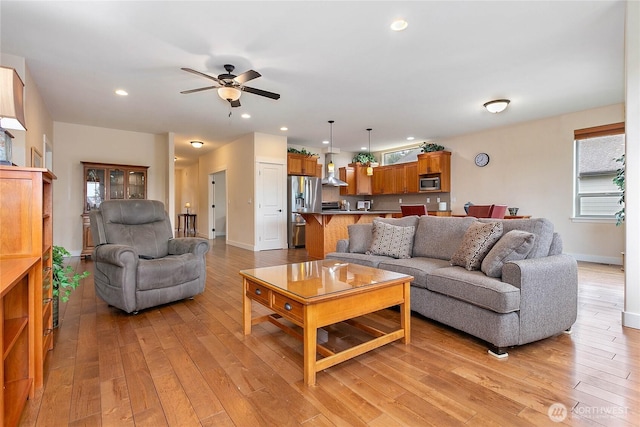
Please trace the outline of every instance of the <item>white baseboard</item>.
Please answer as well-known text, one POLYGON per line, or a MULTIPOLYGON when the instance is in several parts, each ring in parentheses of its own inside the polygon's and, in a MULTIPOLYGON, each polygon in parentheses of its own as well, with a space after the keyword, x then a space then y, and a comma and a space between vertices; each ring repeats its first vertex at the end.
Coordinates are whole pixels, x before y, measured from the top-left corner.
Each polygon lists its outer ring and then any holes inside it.
POLYGON ((636 329, 640 329, 640 314, 638 313, 634 313, 626 311, 622 311, 622 324, 623 326, 632 328, 636 329))
POLYGON ((614 265, 622 265, 622 256, 618 257, 609 257, 586 254, 582 254, 568 253, 566 254, 573 256, 576 260, 580 261, 596 263, 614 265))
POLYGON ((239 242, 235 242, 231 240, 226 240, 226 244, 248 250, 253 251, 258 251, 257 247, 253 245, 250 245, 239 242))

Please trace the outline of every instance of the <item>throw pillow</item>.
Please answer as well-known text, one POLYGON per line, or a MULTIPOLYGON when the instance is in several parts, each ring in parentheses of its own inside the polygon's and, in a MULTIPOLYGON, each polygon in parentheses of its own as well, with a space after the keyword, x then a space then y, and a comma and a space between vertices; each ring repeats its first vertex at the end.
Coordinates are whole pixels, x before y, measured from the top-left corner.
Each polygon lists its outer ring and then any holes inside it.
POLYGON ((502 267, 506 262, 525 259, 533 248, 535 242, 536 236, 532 233, 519 230, 512 230, 503 235, 497 243, 493 247, 486 256, 482 262, 481 266, 481 270, 486 276, 499 278, 502 274, 502 267))
POLYGON ((349 247, 349 253, 360 253, 364 254, 368 250, 371 245, 372 237, 372 224, 352 224, 348 225, 349 247))
POLYGON ((451 264, 461 266, 469 270, 479 270, 483 260, 492 247, 502 236, 503 226, 500 220, 495 222, 487 223, 475 222, 471 224, 465 233, 461 244, 451 258, 451 264))
POLYGON ((411 258, 413 246, 413 242, 415 231, 415 226, 397 226, 374 220, 373 225, 373 235, 371 245, 366 254, 371 255, 383 255, 390 256, 394 258, 411 258))

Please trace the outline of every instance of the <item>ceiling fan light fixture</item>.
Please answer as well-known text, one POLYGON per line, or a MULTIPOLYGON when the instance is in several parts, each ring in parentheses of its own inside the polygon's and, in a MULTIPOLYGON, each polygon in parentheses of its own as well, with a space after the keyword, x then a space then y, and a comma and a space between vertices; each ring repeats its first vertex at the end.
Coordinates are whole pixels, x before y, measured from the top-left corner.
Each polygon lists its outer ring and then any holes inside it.
POLYGON ((203 142, 199 141, 192 141, 190 142, 193 147, 198 149, 202 147, 204 145, 203 142))
POLYGON ((232 101, 237 101, 241 96, 242 92, 238 89, 234 87, 230 87, 224 86, 226 87, 221 87, 217 89, 218 94, 223 100, 232 101))
POLYGON ((495 114, 495 113, 499 113, 505 110, 511 101, 507 99, 500 99, 496 100, 490 101, 482 105, 488 110, 486 111, 488 111, 495 114))

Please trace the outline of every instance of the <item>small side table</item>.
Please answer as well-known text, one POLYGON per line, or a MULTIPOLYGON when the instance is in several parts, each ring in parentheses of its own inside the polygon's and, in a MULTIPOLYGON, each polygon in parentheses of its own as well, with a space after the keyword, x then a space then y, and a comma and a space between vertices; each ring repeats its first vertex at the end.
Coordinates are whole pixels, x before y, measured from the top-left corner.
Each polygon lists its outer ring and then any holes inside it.
POLYGON ((196 220, 197 214, 178 214, 178 225, 177 234, 180 234, 181 224, 184 217, 184 234, 185 236, 193 234, 195 237, 196 233, 196 220))

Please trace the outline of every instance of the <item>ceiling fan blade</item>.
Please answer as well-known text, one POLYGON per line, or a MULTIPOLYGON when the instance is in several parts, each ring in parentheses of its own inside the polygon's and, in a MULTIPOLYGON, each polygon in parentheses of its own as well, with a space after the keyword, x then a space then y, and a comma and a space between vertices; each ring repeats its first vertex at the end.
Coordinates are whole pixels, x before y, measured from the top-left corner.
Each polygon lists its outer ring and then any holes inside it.
POLYGON ((270 98, 276 100, 280 98, 280 94, 275 93, 266 91, 260 89, 256 89, 251 87, 243 86, 241 90, 254 94, 270 98))
POLYGON ((201 76, 212 80, 218 82, 216 83, 221 83, 219 79, 216 77, 208 75, 198 71, 194 70, 190 68, 181 68, 182 70, 201 76))
POLYGON ((259 77, 261 76, 261 74, 253 70, 249 70, 237 76, 233 79, 236 83, 243 84, 249 81, 259 77))
POLYGON ((194 89, 182 91, 179 93, 184 94, 188 94, 201 91, 213 89, 217 89, 219 87, 217 86, 208 86, 210 87, 205 87, 194 89))
POLYGON ((236 101, 230 101, 231 107, 240 107, 241 105, 239 100, 234 100, 236 101))

